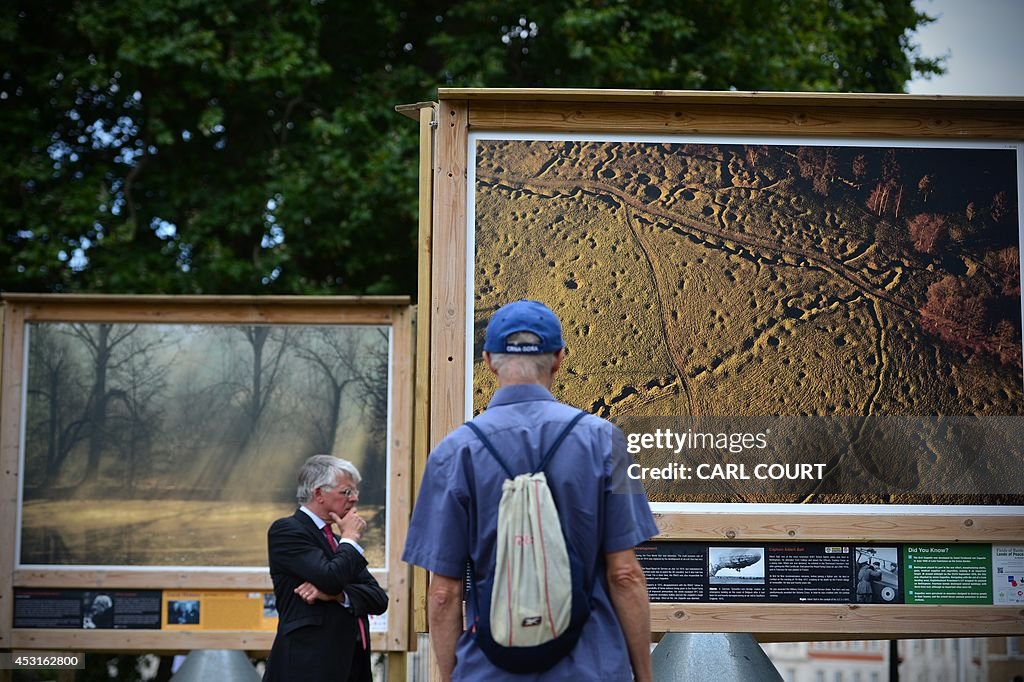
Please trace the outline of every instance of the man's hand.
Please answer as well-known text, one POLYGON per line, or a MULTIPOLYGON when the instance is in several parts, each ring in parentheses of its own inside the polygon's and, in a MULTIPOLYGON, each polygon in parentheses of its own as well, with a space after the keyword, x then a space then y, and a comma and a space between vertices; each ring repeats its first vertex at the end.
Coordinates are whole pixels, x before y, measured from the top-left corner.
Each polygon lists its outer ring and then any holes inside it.
POLYGON ((338 601, 342 595, 330 595, 323 592, 310 582, 305 582, 293 591, 308 604, 312 604, 318 600, 327 601, 338 601))
POLYGON ((353 507, 351 511, 342 518, 333 512, 329 512, 329 516, 338 527, 342 538, 358 542, 361 538, 367 526, 366 521, 359 516, 356 508, 353 507))

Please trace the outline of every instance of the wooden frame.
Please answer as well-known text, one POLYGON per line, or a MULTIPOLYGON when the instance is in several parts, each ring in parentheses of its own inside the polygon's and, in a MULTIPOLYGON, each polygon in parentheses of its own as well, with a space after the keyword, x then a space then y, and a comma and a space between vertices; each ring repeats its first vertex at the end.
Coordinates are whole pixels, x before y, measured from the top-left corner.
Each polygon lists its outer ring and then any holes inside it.
MULTIPOLYGON (((467 175, 469 133, 611 133, 903 138, 1024 141, 1024 98, 778 93, 475 89, 440 89, 435 146, 431 242, 430 373, 430 442, 432 446, 465 419, 466 330, 467 290, 461 283, 467 271, 467 175)), ((1024 632, 1024 613, 1018 607, 972 606, 943 607, 850 605, 655 604, 652 609, 653 631, 752 631, 767 639, 804 639, 864 636, 929 636, 1017 634, 1024 632)), ((1001 509, 952 508, 946 513, 918 514, 911 507, 897 515, 821 512, 785 515, 730 510, 656 514, 660 533, 657 539, 712 541, 976 542, 1024 543, 1024 510, 1018 507, 1001 509)))
MULTIPOLYGON (((434 127, 436 123, 436 105, 430 104, 418 108, 419 138, 419 220, 418 298, 417 310, 424 313, 417 318, 415 399, 414 416, 414 480, 417 484, 421 480, 431 441, 429 432, 431 393, 430 370, 431 306, 432 302, 431 279, 431 232, 433 189, 434 127)), ((414 597, 412 630, 409 641, 415 643, 415 633, 427 630, 426 602, 427 574, 421 569, 414 569, 412 593, 414 597)))
MULTIPOLYGON (((2 392, 0 400, 3 428, 0 437, 0 514, 7 519, 16 518, 18 500, 22 386, 25 323, 45 321, 305 325, 344 324, 389 326, 391 331, 390 477, 388 483, 388 511, 390 518, 386 569, 373 572, 390 597, 387 632, 373 634, 373 648, 378 651, 405 651, 409 641, 409 570, 400 558, 411 506, 412 455, 413 313, 406 297, 350 297, 64 296, 5 294, 0 309, 3 332, 2 392)), ((0 649, 114 650, 181 651, 200 648, 243 649, 254 652, 268 652, 274 632, 220 631, 13 629, 13 588, 47 587, 52 588, 271 591, 272 582, 266 570, 245 572, 223 569, 80 569, 55 567, 20 569, 14 565, 15 529, 11 523, 0 528, 3 559, 0 563, 0 649)))

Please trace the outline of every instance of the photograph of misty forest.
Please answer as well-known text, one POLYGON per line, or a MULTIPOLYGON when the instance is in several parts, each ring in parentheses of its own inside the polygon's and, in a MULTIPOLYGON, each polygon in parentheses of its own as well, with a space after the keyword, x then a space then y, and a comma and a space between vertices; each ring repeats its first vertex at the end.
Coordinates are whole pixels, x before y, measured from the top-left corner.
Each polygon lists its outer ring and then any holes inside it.
POLYGON ((296 474, 302 462, 313 453, 333 453, 351 460, 363 474, 359 510, 369 524, 364 542, 370 566, 384 567, 390 328, 370 326, 275 326, 40 322, 27 325, 28 355, 20 541, 20 564, 123 566, 266 566, 266 530, 272 521, 295 510, 296 474))

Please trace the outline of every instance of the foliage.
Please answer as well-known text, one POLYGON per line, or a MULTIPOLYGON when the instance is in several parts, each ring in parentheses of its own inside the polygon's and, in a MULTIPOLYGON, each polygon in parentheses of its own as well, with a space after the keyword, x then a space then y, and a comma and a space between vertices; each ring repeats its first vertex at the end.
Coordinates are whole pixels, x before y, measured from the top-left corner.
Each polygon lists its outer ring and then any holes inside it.
POLYGON ((940 214, 921 213, 908 220, 908 228, 910 236, 915 248, 920 252, 930 255, 936 255, 943 241, 948 235, 948 230, 945 224, 945 218, 940 214))
POLYGON ((1001 364, 1022 367, 1020 330, 1016 322, 1020 319, 1016 313, 1017 308, 1006 305, 995 292, 972 290, 971 283, 952 275, 946 275, 928 286, 926 304, 919 310, 921 325, 925 331, 938 337, 952 348, 967 355, 981 353, 993 355, 1001 364), (1009 314, 1009 318, 999 317, 1009 314))
POLYGON ((412 293, 415 287, 417 126, 392 111, 396 104, 434 99, 436 86, 510 86, 837 91, 900 91, 913 73, 939 73, 939 62, 920 58, 909 36, 928 19, 913 10, 910 0, 766 0, 756 10, 741 0, 702 3, 559 0, 530 4, 479 0, 443 3, 253 0, 14 0, 0 19, 0 119, 5 133, 0 144, 0 287, 8 290, 162 293, 412 293))

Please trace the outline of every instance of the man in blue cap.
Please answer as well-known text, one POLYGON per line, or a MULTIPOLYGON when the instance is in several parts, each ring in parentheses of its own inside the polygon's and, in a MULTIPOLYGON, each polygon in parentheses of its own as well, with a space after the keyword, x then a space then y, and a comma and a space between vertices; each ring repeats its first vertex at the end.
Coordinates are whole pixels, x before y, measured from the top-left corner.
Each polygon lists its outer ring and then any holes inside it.
MULTIPOLYGON (((651 680, 649 603, 644 576, 633 547, 658 533, 644 492, 624 476, 629 460, 622 432, 611 423, 587 414, 569 431, 544 471, 560 515, 566 542, 582 560, 585 584, 592 584, 591 609, 574 648, 544 673, 514 674, 494 665, 476 642, 471 628, 477 616, 472 598, 465 607, 470 630, 464 631, 462 617, 463 581, 469 564, 477 577, 493 576, 499 500, 507 474, 471 429, 463 425, 448 435, 429 456, 407 537, 403 560, 433 572, 428 593, 428 615, 433 649, 443 680, 532 680, 651 680)), ((500 384, 485 412, 473 420, 515 472, 530 472, 579 410, 556 400, 549 390, 565 355, 561 326, 555 314, 540 302, 523 300, 505 305, 493 315, 486 330, 483 359, 500 384)))

